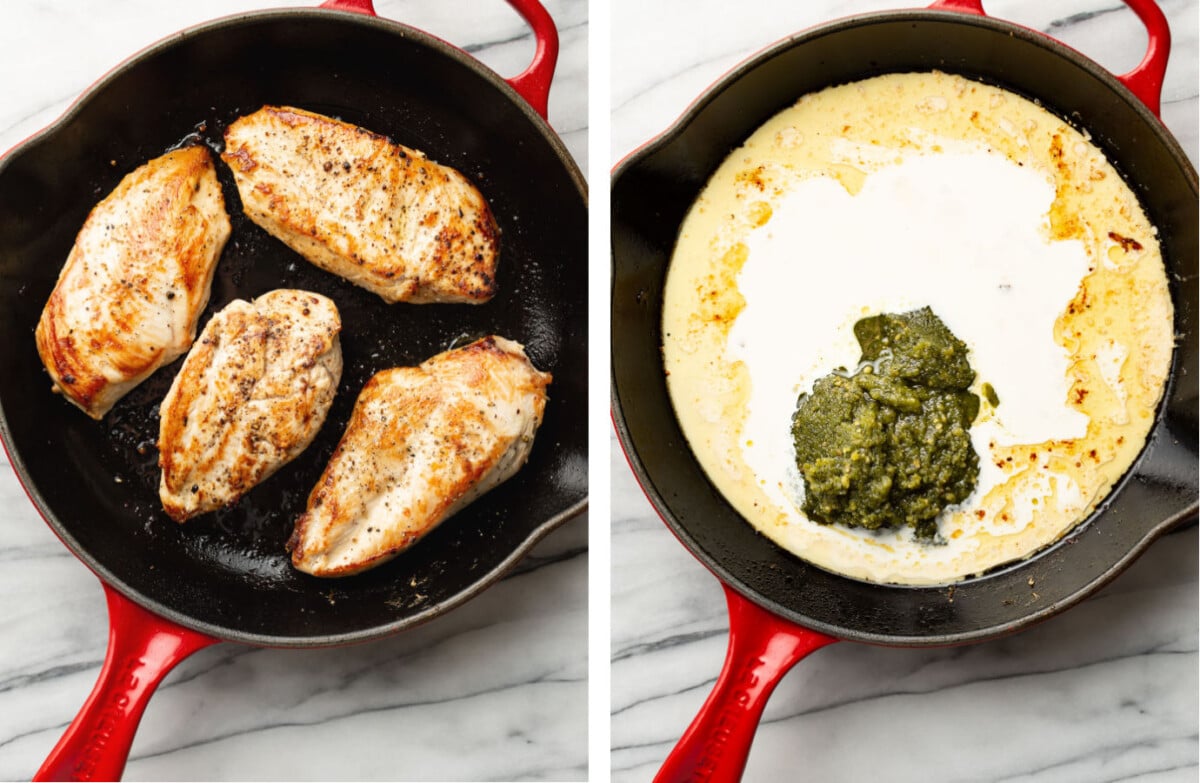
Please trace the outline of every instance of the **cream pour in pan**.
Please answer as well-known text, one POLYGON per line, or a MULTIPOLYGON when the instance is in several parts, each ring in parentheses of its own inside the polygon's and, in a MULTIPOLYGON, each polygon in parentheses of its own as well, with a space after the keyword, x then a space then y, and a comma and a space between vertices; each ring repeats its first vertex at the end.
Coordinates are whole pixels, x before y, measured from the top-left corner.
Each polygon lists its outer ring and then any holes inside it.
POLYGON ((806 96, 763 126, 721 165, 684 222, 668 275, 664 304, 664 354, 670 393, 686 437, 712 481, 751 524, 785 548, 824 568, 870 581, 923 584, 949 582, 1028 555, 1062 536, 1094 508, 1137 455, 1149 430, 1169 367, 1172 345, 1172 309, 1156 234, 1124 182, 1096 147, 1062 120, 1017 95, 949 74, 887 75, 806 96), (982 465, 975 493, 942 516, 937 544, 920 543, 906 533, 876 533, 811 523, 799 510, 804 488, 795 465, 789 425, 797 395, 836 367, 854 368, 860 354, 851 327, 863 315, 910 310, 928 305, 969 346, 971 367, 998 393, 999 406, 983 405, 970 434, 982 465))

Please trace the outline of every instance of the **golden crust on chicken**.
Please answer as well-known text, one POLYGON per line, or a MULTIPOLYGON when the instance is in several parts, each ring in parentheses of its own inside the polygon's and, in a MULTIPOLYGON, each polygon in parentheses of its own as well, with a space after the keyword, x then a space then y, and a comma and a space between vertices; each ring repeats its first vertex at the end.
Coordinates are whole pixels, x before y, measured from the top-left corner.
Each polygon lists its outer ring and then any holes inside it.
POLYGON ((460 509, 513 475, 526 462, 544 412, 551 375, 535 369, 518 343, 494 335, 466 346, 439 354, 418 366, 384 370, 370 379, 360 394, 345 433, 308 500, 307 511, 297 520, 289 545, 294 566, 315 576, 332 577, 354 574, 392 559, 460 509))
POLYGON ((91 212, 79 232, 35 331, 37 349, 57 391, 93 418, 101 419, 120 398, 162 366, 187 351, 195 336, 197 321, 208 302, 214 269, 231 229, 211 157, 206 147, 194 146, 169 152, 132 171, 91 212))
POLYGON ((177 522, 231 504, 307 448, 323 424, 334 397, 341 376, 340 317, 335 304, 326 297, 305 291, 278 289, 250 301, 235 300, 214 315, 187 356, 160 408, 159 464, 161 469, 160 498, 166 512, 177 522))
POLYGON ((482 303, 493 297, 499 248, 498 229, 487 202, 477 188, 456 170, 427 160, 424 154, 354 125, 296 108, 267 106, 232 123, 225 133, 226 150, 221 157, 233 171, 246 216, 313 264, 377 294, 389 302, 434 303, 482 303))

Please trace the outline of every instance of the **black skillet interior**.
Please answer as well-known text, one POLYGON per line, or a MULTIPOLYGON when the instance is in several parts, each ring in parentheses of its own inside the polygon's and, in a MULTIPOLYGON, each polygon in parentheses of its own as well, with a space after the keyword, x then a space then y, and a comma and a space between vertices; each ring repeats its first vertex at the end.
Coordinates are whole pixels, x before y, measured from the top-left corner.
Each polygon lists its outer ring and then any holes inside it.
POLYGON ((902 12, 861 17, 830 24, 780 43, 735 69, 689 110, 676 126, 621 165, 612 183, 612 349, 614 418, 630 462, 650 500, 683 543, 722 580, 759 605, 802 625, 847 639, 897 645, 935 645, 973 641, 1015 630, 1067 607, 1114 576, 1162 531, 1195 514, 1197 490, 1197 177, 1180 148, 1144 107, 1096 64, 1034 33, 994 20, 940 12, 902 12), (1176 308, 1177 351, 1159 422, 1136 466, 1096 514, 1064 540, 1023 563, 949 587, 910 588, 874 585, 834 575, 791 556, 748 526, 707 479, 685 443, 668 398, 661 362, 661 296, 666 268, 682 218, 717 165, 760 124, 807 92, 884 73, 934 69, 959 73, 1039 100, 1050 110, 1087 129, 1138 194, 1162 240, 1176 308))
POLYGON ((0 170, 0 422, 18 473, 49 522, 72 549, 108 581, 161 615, 224 638, 276 646, 332 643, 380 635, 419 622, 465 599, 498 577, 533 541, 586 504, 586 199, 583 180, 558 140, 505 83, 458 51, 399 25, 346 13, 305 10, 222 20, 159 45, 106 79, 65 121, 6 160, 0 170), (88 210, 130 170, 183 140, 220 149, 226 124, 266 103, 289 104, 336 116, 378 132, 467 174, 488 198, 502 231, 499 294, 485 306, 390 304, 312 266, 243 217, 229 170, 217 162, 234 231, 218 266, 209 307, 200 322, 234 298, 252 298, 276 287, 294 287, 323 293, 337 302, 343 321, 344 372, 335 402, 320 435, 308 450, 232 508, 177 525, 164 515, 157 500, 157 408, 181 362, 160 369, 97 424, 53 394, 34 347, 33 327, 88 210), (321 581, 293 571, 283 548, 293 523, 338 440, 361 387, 376 370, 419 362, 457 342, 494 332, 524 343, 535 366, 554 374, 549 403, 528 464, 514 478, 472 505, 393 562, 358 577, 321 581))

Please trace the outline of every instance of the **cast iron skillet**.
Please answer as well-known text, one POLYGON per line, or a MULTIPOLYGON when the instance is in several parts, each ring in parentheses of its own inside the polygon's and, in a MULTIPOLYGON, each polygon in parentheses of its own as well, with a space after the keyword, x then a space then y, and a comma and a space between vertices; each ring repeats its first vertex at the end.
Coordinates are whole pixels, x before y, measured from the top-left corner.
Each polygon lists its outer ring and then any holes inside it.
POLYGON ((19 147, 0 163, 0 431, 15 471, 35 505, 62 541, 102 579, 109 597, 110 651, 96 689, 38 777, 118 778, 138 721, 156 683, 181 658, 216 640, 285 647, 333 645, 375 638, 417 625, 459 605, 501 577, 537 540, 586 506, 586 195, 583 177, 543 117, 557 53, 557 31, 537 0, 509 0, 534 28, 538 48, 531 68, 507 83, 467 54, 422 32, 375 17, 368 1, 358 0, 334 9, 301 9, 236 16, 189 29, 133 57, 97 83, 55 124, 19 147), (232 508, 176 526, 157 502, 157 407, 179 365, 167 366, 119 403, 101 423, 94 422, 53 394, 34 347, 33 328, 86 213, 125 173, 177 143, 204 143, 219 149, 226 124, 266 103, 289 104, 334 115, 382 133, 468 175, 489 199, 502 232, 498 295, 486 305, 387 305, 378 297, 317 269, 245 219, 228 168, 217 163, 234 232, 219 263, 207 317, 234 298, 251 298, 276 287, 297 287, 328 295, 340 308, 345 369, 333 408, 318 438, 307 451, 232 508), (535 366, 554 374, 549 403, 528 464, 511 480, 485 496, 391 564, 344 580, 319 580, 293 571, 283 548, 291 527, 338 440, 363 383, 378 369, 415 364, 455 343, 494 332, 524 343, 535 366))
POLYGON ((927 9, 867 15, 833 22, 777 43, 734 69, 697 100, 674 126, 617 166, 612 183, 612 393, 615 426, 630 463, 650 501, 682 543, 724 583, 730 609, 730 644, 725 666, 711 696, 660 772, 658 781, 738 779, 764 705, 777 680, 802 656, 837 639, 898 646, 951 645, 984 640, 1025 628, 1082 600, 1120 572, 1157 537, 1197 511, 1197 179, 1183 152, 1156 117, 1170 36, 1163 16, 1151 0, 1126 0, 1149 28, 1149 53, 1136 70, 1117 79, 1082 55, 1033 31, 985 17, 978 0, 944 0, 927 9), (1134 189, 1160 233, 1170 277, 1178 339, 1165 397, 1146 448, 1103 506, 1068 537, 1029 560, 947 588, 882 586, 842 577, 804 563, 755 532, 709 482, 680 432, 666 389, 661 356, 661 299, 665 272, 682 219, 715 167, 760 124, 807 92, 884 73, 933 69, 955 72, 1035 98, 1052 111, 1086 128, 1134 189))

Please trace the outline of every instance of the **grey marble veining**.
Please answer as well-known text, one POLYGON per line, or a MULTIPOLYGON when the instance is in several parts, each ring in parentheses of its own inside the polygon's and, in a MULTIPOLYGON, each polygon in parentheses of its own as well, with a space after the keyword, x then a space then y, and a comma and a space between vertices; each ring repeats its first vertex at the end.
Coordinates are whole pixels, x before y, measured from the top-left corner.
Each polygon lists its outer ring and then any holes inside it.
MULTIPOLYGON (((1193 526, 1159 540, 1125 573, 1087 602, 1024 633, 989 643, 950 649, 890 649, 839 643, 816 652, 785 676, 767 707, 746 768, 745 781, 817 780, 838 783, 865 781, 944 783, 1192 782, 1198 775, 1197 529, 1193 526)), ((648 781, 709 693, 724 658, 728 625, 723 594, 716 579, 681 546, 658 518, 638 487, 614 438, 612 442, 612 781, 648 781)), ((668 127, 704 89, 747 56, 792 33, 847 14, 896 8, 889 0, 818 0, 806 3, 771 0, 733 4, 712 0, 617 1, 612 4, 611 159, 613 164, 668 127)), ((984 4, 990 14, 1047 31, 1114 71, 1126 71, 1140 61, 1146 36, 1136 18, 1116 0, 992 0, 984 4)), ((1195 164, 1199 142, 1197 134, 1197 4, 1189 0, 1163 0, 1175 41, 1163 93, 1163 118, 1195 164)))
MULTIPOLYGON (((274 650, 222 644, 200 651, 169 674, 145 714, 126 772, 127 780, 217 779, 580 780, 587 778, 587 514, 548 535, 505 580, 443 618, 394 637, 341 649, 274 650)), ((97 677, 108 634, 104 599, 98 581, 62 546, 35 512, 0 451, 0 779, 29 779, 85 699, 97 677)), ((103 3, 32 0, 0 5, 0 153, 53 121, 95 80, 137 50, 190 25, 242 11, 297 4, 292 0, 229 0, 183 3, 113 0, 103 3)), ((379 14, 423 29, 465 49, 506 78, 523 70, 533 53, 533 37, 524 22, 501 0, 468 0, 452 3, 377 0, 379 14)), ((588 136, 586 104, 588 4, 582 0, 556 0, 546 3, 560 29, 561 53, 550 100, 550 120, 581 167, 586 158, 588 136)))

